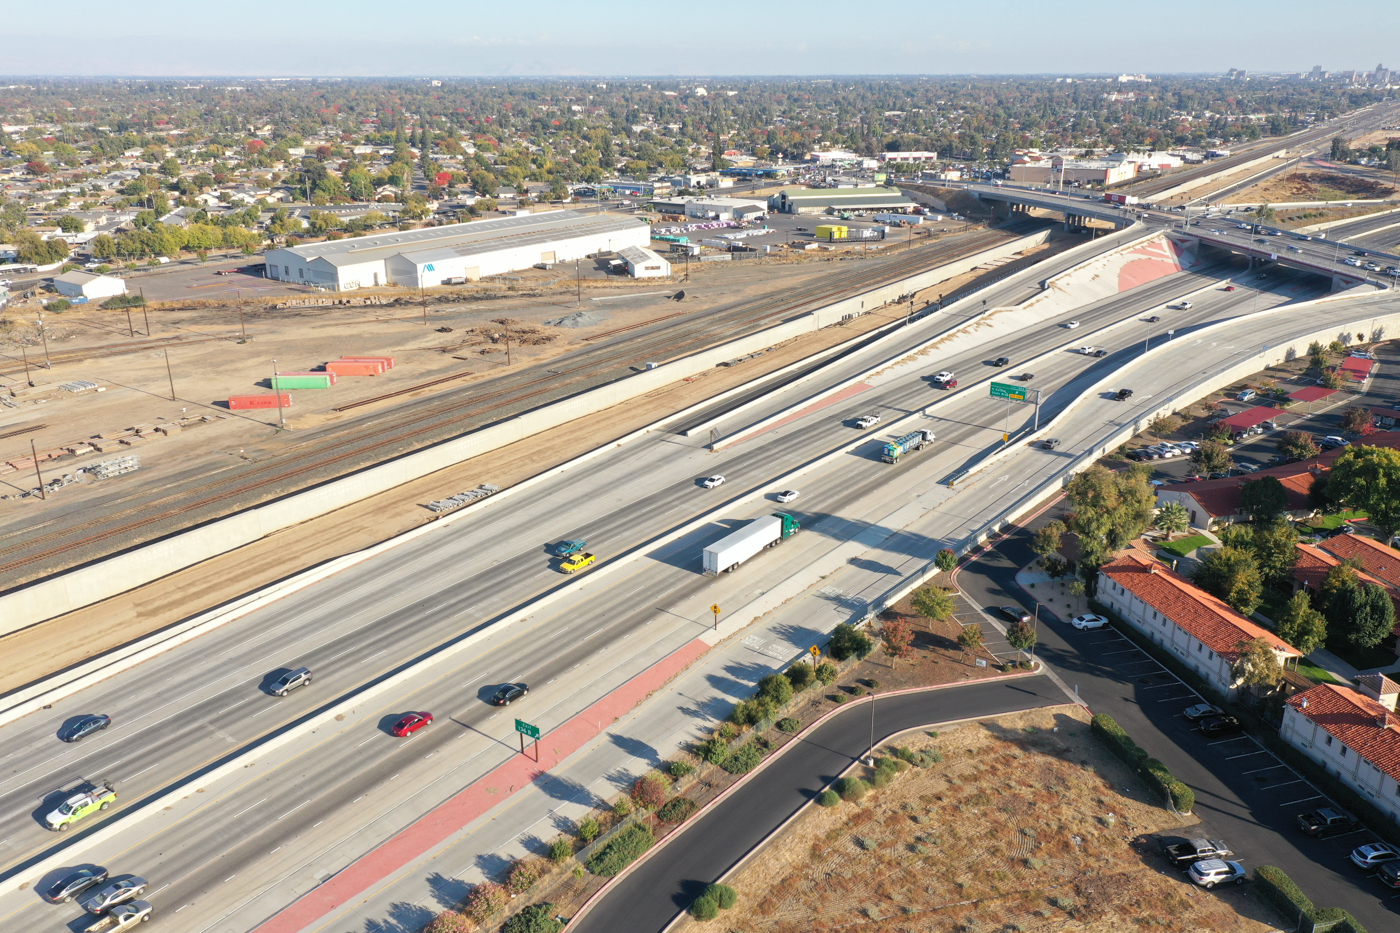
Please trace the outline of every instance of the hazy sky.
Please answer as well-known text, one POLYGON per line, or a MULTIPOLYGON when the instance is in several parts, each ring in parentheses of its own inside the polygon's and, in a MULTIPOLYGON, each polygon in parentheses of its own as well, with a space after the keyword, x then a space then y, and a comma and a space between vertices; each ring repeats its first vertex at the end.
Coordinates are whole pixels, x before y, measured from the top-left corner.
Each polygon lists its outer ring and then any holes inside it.
POLYGON ((1390 3, 1352 0, 1175 0, 1167 3, 1052 0, 842 2, 814 0, 798 3, 623 3, 612 0, 527 0, 517 3, 454 0, 425 4, 359 0, 245 0, 206 2, 163 0, 64 0, 54 3, 15 3, 0 18, 0 72, 12 75, 311 75, 341 76, 967 74, 1147 72, 1221 72, 1233 66, 1259 71, 1371 69, 1379 62, 1400 69, 1400 17, 1390 3))

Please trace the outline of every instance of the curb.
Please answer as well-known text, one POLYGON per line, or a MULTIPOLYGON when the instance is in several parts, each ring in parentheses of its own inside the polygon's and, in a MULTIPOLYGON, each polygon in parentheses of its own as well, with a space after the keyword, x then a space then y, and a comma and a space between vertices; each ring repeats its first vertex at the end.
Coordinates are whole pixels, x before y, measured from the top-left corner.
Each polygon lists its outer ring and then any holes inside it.
MULTIPOLYGON (((616 885, 699 822, 700 818, 741 789, 772 762, 780 758, 802 738, 835 716, 861 707, 866 702, 873 703, 877 696, 888 697, 951 689, 969 685, 968 683, 956 683, 907 688, 878 695, 870 694, 850 704, 843 704, 820 716, 784 745, 694 813, 672 833, 641 855, 590 897, 568 921, 572 925, 583 917, 616 885)), ((815 803, 814 799, 799 808, 792 816, 749 851, 722 877, 726 877, 770 839, 815 803)), ((1043 675, 1038 670, 984 678, 968 682, 978 684, 1011 680, 1043 675)), ((913 730, 905 729, 878 739, 877 746, 895 735, 904 734, 913 730)), ((862 762, 858 759, 844 770, 842 775, 862 762)), ((967 722, 987 717, 974 717, 967 722)), ((669 930, 674 920, 664 929, 669 930)))

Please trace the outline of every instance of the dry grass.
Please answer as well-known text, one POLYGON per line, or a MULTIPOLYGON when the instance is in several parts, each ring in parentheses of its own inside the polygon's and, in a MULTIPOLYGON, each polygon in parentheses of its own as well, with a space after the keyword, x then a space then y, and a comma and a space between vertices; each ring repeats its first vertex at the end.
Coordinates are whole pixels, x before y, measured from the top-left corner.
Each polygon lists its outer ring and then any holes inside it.
POLYGON ((899 743, 939 751, 943 760, 925 770, 911 769, 858 804, 811 808, 727 882, 739 891, 739 905, 709 924, 685 919, 681 928, 766 933, 818 933, 848 929, 863 933, 1048 931, 1086 933, 1133 931, 1257 933, 1273 929, 1277 919, 1246 887, 1217 893, 1198 890, 1154 859, 1141 836, 1175 827, 1180 820, 1147 800, 1138 783, 1090 737, 1083 708, 1068 706, 1011 715, 902 739, 899 743))

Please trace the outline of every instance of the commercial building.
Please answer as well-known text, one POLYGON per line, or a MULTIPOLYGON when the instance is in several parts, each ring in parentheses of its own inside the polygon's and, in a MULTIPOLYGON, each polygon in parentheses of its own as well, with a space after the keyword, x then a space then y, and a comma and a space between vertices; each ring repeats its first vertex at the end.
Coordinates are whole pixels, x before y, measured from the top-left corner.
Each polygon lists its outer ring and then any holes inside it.
POLYGON ((619 251, 618 256, 625 264, 629 275, 636 278, 668 277, 671 273, 670 262, 647 247, 637 246, 629 246, 619 251))
POLYGON ((1211 594, 1201 590, 1151 556, 1130 548, 1101 568, 1098 579, 1097 600, 1158 645, 1165 648, 1224 695, 1232 698, 1238 688, 1232 666, 1250 643, 1262 638, 1272 647, 1281 664, 1301 653, 1211 594))
POLYGON ((906 197, 896 188, 874 186, 858 188, 796 188, 786 189, 769 199, 769 208, 784 213, 809 214, 848 211, 906 210, 915 206, 915 202, 906 197))
POLYGON ((268 278, 340 291, 387 285, 426 287, 505 273, 543 263, 574 261, 592 254, 650 244, 649 226, 635 218, 557 210, 526 215, 316 243, 267 251, 266 264, 268 278))
POLYGON ((1106 159, 1083 160, 1067 159, 1056 156, 1036 156, 1028 155, 1020 157, 1010 165, 1009 180, 1016 182, 1035 184, 1059 184, 1062 175, 1066 184, 1075 182, 1111 185, 1130 180, 1136 176, 1136 163, 1106 159))
POLYGON ((938 153, 931 151, 889 151, 880 153, 877 157, 878 161, 885 163, 931 164, 938 162, 938 153))
POLYGON ((123 295, 126 291, 124 280, 113 276, 99 275, 78 271, 71 271, 53 278, 53 284, 58 293, 68 299, 95 300, 123 295))
POLYGON ((1395 713, 1400 686, 1380 674, 1365 674, 1356 679, 1358 690, 1333 684, 1319 685, 1290 697, 1284 707, 1279 736, 1370 802, 1394 822, 1400 823, 1400 720, 1395 713))
POLYGON ((659 199, 652 204, 653 209, 665 214, 676 214, 703 220, 741 221, 763 217, 768 212, 767 202, 763 200, 705 197, 659 199))
POLYGON ((668 195, 672 189, 672 184, 667 180, 645 181, 639 181, 627 179, 609 179, 598 183, 595 188, 600 192, 626 196, 634 196, 642 198, 648 198, 668 195))

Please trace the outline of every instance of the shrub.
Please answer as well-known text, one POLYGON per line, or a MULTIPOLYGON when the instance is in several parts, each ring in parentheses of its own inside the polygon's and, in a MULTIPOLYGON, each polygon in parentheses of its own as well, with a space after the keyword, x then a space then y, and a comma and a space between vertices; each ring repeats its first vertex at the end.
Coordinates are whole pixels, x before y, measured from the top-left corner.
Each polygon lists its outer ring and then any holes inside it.
POLYGON ((784 673, 794 691, 801 691, 812 685, 815 679, 815 675, 812 665, 805 661, 797 661, 784 673))
POLYGON ((596 818, 588 816, 579 823, 577 833, 580 840, 586 845, 590 843, 599 836, 600 827, 596 818))
POLYGON ((886 771, 896 774, 906 770, 910 767, 910 764, 897 758, 887 757, 882 757, 876 760, 876 771, 886 771))
POLYGON ((720 724, 719 733, 719 737, 727 741, 734 739, 739 734, 739 730, 731 723, 725 722, 720 724))
POLYGON ((814 674, 815 678, 824 685, 830 686, 839 676, 839 672, 835 665, 828 662, 823 662, 816 667, 814 674))
POLYGON ((801 721, 793 717, 785 717, 776 723, 777 728, 784 732, 791 733, 797 732, 801 727, 801 721))
POLYGON ((838 693, 833 696, 833 701, 838 705, 842 704, 846 701, 846 697, 843 693, 838 693))
POLYGON ((727 910, 733 908, 737 902, 737 892, 731 886, 715 883, 708 886, 702 896, 714 898, 721 909, 727 910))
POLYGON ((695 812, 697 806, 696 802, 688 797, 678 796, 672 798, 659 808, 656 812, 657 817, 665 822, 678 823, 682 822, 695 812))
POLYGON ((612 812, 620 818, 628 816, 632 812, 633 808, 630 797, 624 796, 618 799, 614 805, 612 812))
POLYGON ((548 850, 550 859, 557 862, 565 861, 573 855, 574 851, 573 843, 569 840, 565 838, 560 838, 551 843, 548 850))
POLYGON ((539 863, 534 860, 519 860, 513 864, 509 872, 505 886, 507 891, 514 895, 522 894, 529 890, 539 879, 541 873, 539 863))
POLYGON ((862 779, 851 777, 843 777, 832 786, 841 799, 852 802, 860 800, 871 788, 869 784, 862 779))
POLYGON ((881 788, 887 785, 894 778, 894 772, 885 770, 877 770, 871 776, 869 782, 874 788, 881 788))
POLYGON ((557 933, 564 928, 564 924, 555 917, 556 906, 551 903, 542 903, 528 906, 507 921, 501 928, 502 933, 557 933))
POLYGON ((712 764, 722 764, 730 753, 729 743, 721 737, 715 737, 698 744, 695 754, 703 760, 712 764))
POLYGON ((678 760, 670 763, 667 770, 670 776, 677 779, 682 778, 694 772, 694 766, 684 761, 678 760))
POLYGON ((1314 909, 1313 902, 1302 892, 1285 872, 1273 865, 1260 865, 1255 872, 1256 885, 1264 898, 1268 901, 1285 917, 1296 918, 1300 914, 1311 915, 1314 909))
POLYGON ((65 298, 60 298, 47 302, 44 306, 45 310, 52 311, 62 311, 67 310, 72 307, 72 303, 65 298))
POLYGON ((724 770, 732 774, 743 774, 749 772, 760 763, 764 756, 763 749, 756 742, 750 741, 731 752, 721 766, 724 770))
POLYGON ((751 726, 765 718, 770 713, 767 705, 762 698, 752 698, 738 702, 728 717, 732 723, 741 726, 751 726))
POLYGON ((507 891, 500 885, 490 881, 485 881, 474 886, 465 901, 463 913, 477 923, 483 923, 491 916, 505 907, 508 901, 507 891))
POLYGON ((901 760, 922 768, 926 768, 942 760, 941 752, 933 751, 916 751, 907 747, 896 748, 896 754, 901 760))
POLYGON ((139 295, 123 295, 110 298, 101 305, 101 309, 119 309, 131 307, 141 307, 145 302, 143 297, 139 295))
POLYGON ((791 700, 794 693, 794 687, 788 678, 782 674, 773 673, 763 677, 758 684, 758 696, 768 701, 772 708, 780 707, 791 700))
POLYGON ((818 804, 825 807, 832 807, 837 805, 841 800, 840 795, 834 790, 828 789, 821 792, 816 799, 818 804))
POLYGON ((658 808, 665 802, 670 785, 669 779, 657 772, 651 772, 636 780, 631 792, 631 799, 639 807, 651 810, 658 808))
POLYGON ((935 557, 935 565, 939 571, 948 572, 955 568, 957 563, 957 555, 953 550, 945 548, 940 550, 935 557))
POLYGON ((718 915, 719 909, 718 904, 713 898, 703 895, 693 902, 689 909, 690 916, 699 921, 706 921, 714 919, 718 915))
POLYGON ((1168 786, 1174 808, 1180 813, 1185 814, 1192 812, 1194 808, 1196 798, 1192 789, 1180 781, 1172 780, 1168 786))
POLYGON ((845 660, 853 656, 863 659, 873 650, 874 643, 866 634, 848 624, 842 623, 836 627, 832 634, 829 649, 832 656, 839 660, 845 660))
POLYGON ((652 846, 655 842, 655 837, 647 827, 634 823, 621 830, 587 860, 586 867, 589 872, 600 877, 613 877, 652 846))
POLYGON ((436 915, 422 933, 470 933, 476 925, 460 913, 450 910, 445 910, 436 915))

